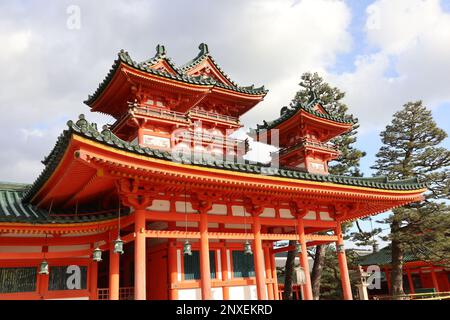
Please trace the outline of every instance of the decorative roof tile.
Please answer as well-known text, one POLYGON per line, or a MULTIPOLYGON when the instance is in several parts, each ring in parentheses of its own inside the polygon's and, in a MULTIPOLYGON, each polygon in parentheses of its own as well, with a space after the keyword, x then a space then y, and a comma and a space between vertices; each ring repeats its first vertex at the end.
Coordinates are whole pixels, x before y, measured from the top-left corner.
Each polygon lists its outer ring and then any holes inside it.
POLYGON ((132 59, 127 51, 122 50, 118 53, 118 57, 114 62, 110 70, 107 75, 93 94, 88 96, 88 99, 83 103, 90 105, 100 96, 110 82, 121 63, 123 63, 137 70, 146 72, 153 75, 164 77, 168 79, 174 80, 186 83, 209 86, 218 87, 229 90, 254 95, 266 95, 268 91, 263 86, 258 88, 248 87, 243 87, 239 86, 232 81, 230 79, 216 63, 206 49, 206 52, 201 50, 199 55, 194 60, 182 67, 176 67, 170 58, 166 58, 166 52, 164 46, 158 44, 156 55, 152 58, 143 62, 138 63, 132 59), (219 82, 214 79, 206 77, 195 77, 187 75, 185 72, 196 65, 202 62, 205 57, 209 57, 214 64, 218 69, 233 85, 229 85, 219 82), (176 72, 176 74, 172 74, 161 70, 152 69, 151 66, 157 63, 160 59, 164 59, 176 72))
MULTIPOLYGON (((245 163, 241 163, 217 160, 206 154, 181 155, 182 162, 192 164, 198 166, 250 173, 259 173, 284 178, 291 178, 303 180, 317 181, 378 189, 397 190, 415 190, 426 188, 427 184, 423 182, 419 182, 416 178, 396 181, 390 181, 385 177, 371 177, 367 178, 331 175, 311 174, 300 169, 282 168, 271 167, 266 164, 250 162, 246 160, 245 163)), ((138 147, 120 139, 116 136, 105 126, 101 132, 97 131, 97 124, 89 123, 85 118, 81 113, 77 122, 67 121, 68 128, 60 135, 54 148, 46 159, 45 168, 24 195, 24 203, 29 202, 47 180, 58 165, 71 138, 72 134, 76 134, 97 142, 119 149, 153 158, 163 159, 169 161, 173 161, 172 154, 167 151, 163 151, 156 149, 138 147)))
MULTIPOLYGON (((392 258, 392 254, 391 247, 387 246, 378 251, 371 254, 360 257, 355 263, 362 266, 375 265, 387 265, 391 264, 392 258)), ((419 260, 413 253, 406 251, 403 256, 403 262, 410 262, 419 260)))
MULTIPOLYGON (((0 182, 0 222, 17 223, 34 223, 38 224, 63 223, 81 223, 85 222, 109 220, 117 217, 117 212, 115 211, 107 212, 99 214, 95 213, 88 213, 80 210, 79 214, 74 215, 73 212, 64 212, 52 213, 47 210, 37 207, 28 203, 23 202, 23 198, 31 186, 28 184, 20 184, 4 182, 0 182)), ((126 212, 122 214, 128 214, 126 212)))
POLYGON ((278 118, 270 122, 263 121, 263 125, 257 125, 257 129, 251 129, 252 132, 258 132, 261 130, 268 130, 276 127, 280 124, 291 118, 293 116, 298 112, 302 110, 306 111, 308 113, 318 117, 336 122, 348 124, 352 124, 354 120, 341 118, 332 115, 326 111, 326 108, 322 108, 327 112, 325 113, 317 112, 312 108, 318 104, 323 106, 323 102, 314 94, 307 104, 305 106, 299 102, 289 107, 283 107, 281 110, 281 116, 278 118))

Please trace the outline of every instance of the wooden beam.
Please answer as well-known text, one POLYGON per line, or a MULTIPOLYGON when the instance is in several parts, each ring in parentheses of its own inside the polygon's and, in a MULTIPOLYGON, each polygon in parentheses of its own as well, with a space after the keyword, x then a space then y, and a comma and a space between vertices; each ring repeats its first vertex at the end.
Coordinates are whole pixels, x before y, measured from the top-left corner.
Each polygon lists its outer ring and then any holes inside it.
POLYGON ((108 240, 108 233, 103 232, 103 233, 96 235, 85 236, 75 237, 56 237, 58 238, 51 237, 47 238, 43 237, 0 237, 0 246, 41 246, 45 245, 52 246, 63 246, 70 245, 89 244, 95 242, 104 241, 108 240))
MULTIPOLYGON (((191 239, 200 239, 200 233, 196 231, 169 230, 146 230, 144 235, 148 238, 169 238, 182 239, 186 238, 191 239)), ((253 233, 248 233, 218 232, 208 232, 208 238, 210 239, 229 240, 233 239, 240 240, 253 240, 254 238, 253 233)), ((299 240, 299 236, 295 234, 269 234, 261 234, 261 240, 270 240, 274 241, 283 240, 299 240)), ((305 240, 326 241, 330 242, 338 240, 336 236, 319 235, 305 235, 305 240)))
MULTIPOLYGON (((196 213, 190 213, 186 214, 172 211, 167 212, 161 211, 150 211, 146 210, 146 220, 159 221, 200 222, 200 215, 196 213)), ((222 215, 216 215, 208 214, 208 222, 211 223, 243 224, 253 224, 253 217, 246 217, 222 215)), ((261 225, 276 226, 296 226, 296 219, 272 218, 265 218, 261 217, 260 219, 261 225)), ((304 220, 304 227, 327 228, 335 228, 337 223, 334 221, 310 220, 304 220)))
MULTIPOLYGON (((84 232, 96 232, 100 229, 114 229, 118 227, 117 218, 114 217, 109 220, 98 222, 75 223, 45 224, 35 225, 28 223, 0 223, 0 232, 8 233, 35 234, 66 234, 84 232)), ((121 218, 121 227, 123 228, 134 223, 134 217, 132 214, 121 218)))
POLYGON ((86 249, 82 250, 71 251, 57 252, 26 252, 28 253, 20 252, 0 252, 0 260, 41 260, 45 258, 47 260, 51 259, 70 258, 90 256, 93 250, 90 249, 86 249))

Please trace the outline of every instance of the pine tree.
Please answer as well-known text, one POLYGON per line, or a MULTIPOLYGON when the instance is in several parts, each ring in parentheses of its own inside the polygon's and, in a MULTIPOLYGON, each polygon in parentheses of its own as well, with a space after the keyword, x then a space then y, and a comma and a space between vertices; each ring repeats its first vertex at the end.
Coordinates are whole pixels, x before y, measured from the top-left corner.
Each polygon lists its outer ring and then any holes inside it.
MULTIPOLYGON (((318 96, 323 103, 325 108, 331 115, 347 119, 353 120, 354 124, 353 129, 347 133, 330 140, 342 154, 339 158, 329 164, 329 174, 353 176, 362 176, 359 167, 359 161, 366 153, 353 146, 356 141, 357 130, 359 126, 356 118, 349 114, 347 105, 342 101, 346 94, 336 87, 332 87, 326 82, 317 73, 313 73, 306 72, 301 77, 301 81, 299 84, 302 88, 296 94, 291 104, 294 105, 300 103, 305 106, 310 99, 312 91, 318 96)), ((312 288, 314 299, 319 299, 320 293, 320 289, 321 277, 325 261, 326 245, 319 245, 315 247, 314 262, 311 277, 312 288)), ((287 262, 292 261, 295 255, 295 251, 289 251, 287 262)), ((285 291, 291 284, 289 281, 292 277, 287 274, 285 284, 285 291)))
POLYGON ((437 199, 449 199, 450 151, 438 145, 448 136, 443 129, 438 128, 430 111, 419 101, 406 103, 401 110, 394 114, 392 122, 380 134, 383 144, 376 156, 376 163, 372 168, 377 170, 376 175, 384 175, 391 179, 405 179, 417 177, 419 180, 428 182, 430 191, 425 194, 425 201, 412 204, 392 210, 392 215, 384 221, 390 224, 391 232, 390 236, 392 251, 392 266, 391 285, 393 295, 404 295, 402 276, 403 256, 406 251, 414 253, 424 260, 442 262, 442 260, 449 259, 450 242, 449 233, 450 228, 449 207, 444 203, 438 203, 437 199))

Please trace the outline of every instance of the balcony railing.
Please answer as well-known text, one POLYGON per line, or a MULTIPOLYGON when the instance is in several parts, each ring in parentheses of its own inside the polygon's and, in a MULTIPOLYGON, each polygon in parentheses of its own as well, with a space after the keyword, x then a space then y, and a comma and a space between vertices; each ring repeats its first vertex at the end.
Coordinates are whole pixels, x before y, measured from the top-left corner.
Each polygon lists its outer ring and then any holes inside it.
POLYGON ((217 113, 207 112, 202 110, 194 109, 188 112, 189 117, 190 116, 197 116, 209 119, 217 120, 231 123, 235 124, 239 124, 239 119, 236 117, 234 117, 217 113))
POLYGON ((196 109, 190 110, 186 113, 179 112, 164 108, 152 105, 141 104, 134 102, 128 102, 129 109, 134 113, 139 114, 161 118, 174 120, 179 121, 187 122, 192 117, 199 117, 204 118, 210 120, 216 120, 231 123, 239 126, 239 118, 230 116, 196 109))
MULTIPOLYGON (((134 300, 134 287, 121 287, 123 288, 119 288, 119 300, 134 300)), ((97 291, 97 299, 100 300, 109 300, 109 288, 98 288, 97 291)))
POLYGON ((328 151, 329 152, 335 153, 339 153, 339 151, 336 147, 331 144, 314 141, 309 140, 305 138, 293 145, 285 148, 283 148, 278 151, 273 153, 273 154, 277 154, 279 156, 286 154, 294 150, 298 149, 302 147, 313 147, 328 151))
POLYGON ((217 135, 200 132, 194 132, 186 130, 174 135, 174 139, 175 141, 179 140, 183 140, 183 142, 197 142, 200 144, 211 144, 216 145, 236 147, 241 145, 244 146, 247 144, 245 140, 236 139, 224 136, 217 135))
POLYGON ((153 106, 143 105, 135 103, 129 103, 129 108, 133 113, 160 118, 186 122, 187 124, 188 120, 186 114, 179 112, 159 107, 153 106))

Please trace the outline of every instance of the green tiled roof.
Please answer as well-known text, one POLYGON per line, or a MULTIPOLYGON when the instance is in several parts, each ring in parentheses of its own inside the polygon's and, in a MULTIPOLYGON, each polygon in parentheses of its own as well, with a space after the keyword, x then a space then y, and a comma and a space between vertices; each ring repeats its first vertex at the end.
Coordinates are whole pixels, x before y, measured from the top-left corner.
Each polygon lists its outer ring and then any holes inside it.
MULTIPOLYGON (((355 263, 362 266, 375 265, 387 265, 391 264, 392 258, 392 253, 391 248, 392 247, 388 246, 383 248, 377 252, 364 256, 360 257, 355 263)), ((403 262, 410 262, 419 260, 415 255, 410 252, 404 252, 403 262)))
MULTIPOLYGON (((217 160, 205 155, 191 157, 191 155, 181 156, 181 163, 211 168, 249 173, 270 175, 282 178, 286 178, 334 183, 344 185, 348 185, 365 187, 377 189, 400 190, 415 190, 427 187, 426 183, 420 182, 416 179, 412 179, 397 181, 388 181, 386 177, 365 178, 331 175, 312 174, 301 170, 288 169, 283 167, 275 168, 265 164, 248 162, 240 163, 227 161, 217 160)), ((29 201, 50 176, 58 164, 71 138, 72 134, 76 134, 97 142, 125 151, 150 157, 169 161, 173 161, 171 152, 158 150, 147 147, 142 147, 135 143, 126 142, 115 136, 105 125, 100 133, 97 129, 97 125, 89 122, 85 119, 84 115, 80 115, 78 122, 68 121, 68 129, 63 132, 58 139, 54 148, 44 162, 46 166, 40 175, 27 192, 24 197, 25 202, 29 201)))
POLYGON ((299 102, 294 105, 290 107, 283 107, 282 112, 280 117, 270 122, 265 122, 261 125, 257 125, 257 129, 252 129, 253 132, 261 130, 268 130, 276 127, 280 124, 289 119, 301 110, 303 110, 312 115, 325 119, 341 123, 350 124, 354 122, 350 119, 346 119, 334 116, 333 116, 327 112, 325 107, 324 109, 327 113, 321 113, 314 110, 313 107, 318 104, 321 104, 323 107, 323 102, 318 98, 314 94, 306 105, 303 105, 299 102))
POLYGON ((45 223, 81 223, 95 221, 108 220, 117 217, 117 213, 113 212, 96 214, 87 214, 82 211, 77 215, 73 215, 73 212, 67 212, 49 213, 47 210, 38 208, 36 206, 23 202, 23 197, 30 188, 30 184, 21 184, 4 182, 0 182, 0 222, 17 223, 23 222, 40 224, 45 223))
POLYGON ((158 44, 156 48, 156 52, 155 56, 141 63, 143 65, 150 67, 158 63, 159 61, 164 60, 167 64, 171 66, 172 69, 180 75, 182 75, 182 74, 177 67, 173 62, 171 58, 166 56, 166 50, 164 45, 162 45, 158 44))
POLYGON ((127 51, 122 50, 118 53, 118 57, 114 62, 109 72, 105 78, 101 83, 92 96, 91 94, 85 102, 87 105, 91 105, 101 94, 110 82, 121 63, 123 63, 137 70, 149 73, 150 74, 163 77, 169 79, 186 83, 193 84, 218 87, 242 93, 254 95, 265 95, 268 91, 263 87, 255 88, 252 86, 245 87, 239 86, 232 82, 226 74, 215 63, 215 65, 228 80, 234 84, 232 86, 224 84, 214 79, 200 76, 188 76, 185 72, 195 65, 203 61, 204 57, 208 56, 211 58, 208 53, 200 55, 195 59, 186 65, 179 68, 174 65, 170 58, 167 58, 164 46, 158 44, 156 55, 152 58, 143 62, 139 63, 133 60, 127 51), (165 71, 152 69, 151 66, 158 62, 160 59, 164 59, 173 67, 177 74, 172 74, 165 71))
MULTIPOLYGON (((201 43, 199 46, 200 53, 195 58, 179 68, 179 69, 183 74, 200 64, 209 57, 209 58, 214 65, 225 78, 236 87, 240 86, 234 82, 224 71, 217 63, 214 59, 210 54, 207 44, 201 43)), ((252 85, 247 87, 241 87, 248 90, 264 91, 264 86, 256 88, 252 85)))

